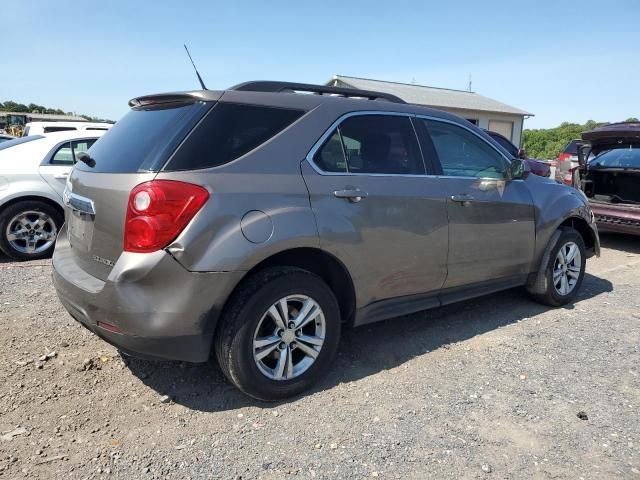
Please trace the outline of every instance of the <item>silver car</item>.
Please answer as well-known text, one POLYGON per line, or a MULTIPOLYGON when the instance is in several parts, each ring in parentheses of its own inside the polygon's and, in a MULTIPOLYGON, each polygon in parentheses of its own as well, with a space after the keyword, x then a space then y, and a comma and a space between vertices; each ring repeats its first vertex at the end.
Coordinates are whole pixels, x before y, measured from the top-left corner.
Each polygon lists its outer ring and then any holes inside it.
POLYGON ((30 260, 46 257, 52 254, 57 233, 62 226, 64 217, 63 204, 63 193, 67 178, 79 152, 88 150, 91 146, 104 132, 100 131, 83 132, 70 131, 18 138, 0 144, 0 249, 11 258, 18 260, 30 260))
POLYGON ((297 394, 312 385, 328 369, 337 349, 341 330, 523 285, 538 300, 553 307, 572 301, 582 283, 587 257, 600 253, 598 234, 585 196, 580 191, 528 173, 525 162, 511 157, 484 132, 455 115, 415 105, 383 93, 280 82, 249 82, 224 91, 201 91, 145 96, 130 101, 131 109, 74 167, 65 194, 66 225, 60 233, 53 258, 54 281, 60 301, 77 321, 123 351, 137 356, 203 362, 214 352, 225 375, 244 392, 259 399, 272 400, 297 394))

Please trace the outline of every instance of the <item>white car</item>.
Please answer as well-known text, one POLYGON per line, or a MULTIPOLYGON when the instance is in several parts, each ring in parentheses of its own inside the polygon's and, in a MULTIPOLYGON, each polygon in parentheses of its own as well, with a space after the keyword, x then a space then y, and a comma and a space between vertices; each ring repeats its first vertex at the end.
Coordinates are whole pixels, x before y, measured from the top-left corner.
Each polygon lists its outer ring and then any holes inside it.
POLYGON ((0 144, 0 250, 10 257, 17 260, 29 260, 47 257, 52 254, 57 233, 64 223, 63 194, 67 178, 71 171, 79 153, 87 151, 105 131, 64 131, 55 133, 18 138, 0 144))
POLYGON ((26 124, 24 129, 23 136, 39 135, 56 132, 77 130, 84 131, 106 131, 114 125, 110 123, 92 122, 70 121, 53 121, 49 122, 44 121, 40 122, 31 122, 26 124))

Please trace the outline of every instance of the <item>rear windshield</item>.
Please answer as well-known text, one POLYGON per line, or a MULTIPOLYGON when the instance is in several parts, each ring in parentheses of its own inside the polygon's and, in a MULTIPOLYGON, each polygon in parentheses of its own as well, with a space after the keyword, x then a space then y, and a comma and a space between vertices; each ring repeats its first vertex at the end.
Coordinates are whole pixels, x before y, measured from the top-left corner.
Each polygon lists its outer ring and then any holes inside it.
POLYGON ((168 107, 161 107, 131 110, 111 128, 88 151, 96 166, 91 167, 81 162, 77 163, 75 169, 100 173, 131 173, 149 171, 158 171, 195 123, 204 115, 211 105, 204 102, 187 103, 168 107))
POLYGON ((567 145, 564 150, 563 153, 567 153, 572 155, 576 155, 578 154, 577 147, 577 143, 574 141, 570 141, 567 145))
POLYGON ((207 115, 194 130, 166 166, 164 170, 190 170, 215 167, 232 161, 242 156, 266 142, 297 120, 305 112, 298 110, 239 104, 218 103, 207 115))
POLYGON ((44 136, 40 135, 33 135, 31 136, 18 138, 6 141, 0 144, 0 150, 2 150, 18 145, 44 138, 44 136))

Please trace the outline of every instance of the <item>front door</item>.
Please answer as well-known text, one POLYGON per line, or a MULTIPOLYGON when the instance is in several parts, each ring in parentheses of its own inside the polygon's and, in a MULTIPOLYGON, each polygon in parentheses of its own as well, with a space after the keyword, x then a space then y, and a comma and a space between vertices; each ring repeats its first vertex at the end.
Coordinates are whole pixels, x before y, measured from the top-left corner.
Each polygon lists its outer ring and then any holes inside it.
POLYGON ((448 272, 445 289, 497 281, 511 281, 515 284, 523 282, 529 272, 535 245, 535 222, 533 201, 524 180, 508 180, 507 170, 509 162, 496 148, 475 132, 456 124, 433 119, 424 121, 431 144, 423 148, 433 153, 441 170, 440 181, 446 197, 449 222, 448 272))
POLYGON ((310 193, 311 205, 315 214, 322 248, 333 254, 344 263, 352 276, 356 287, 357 306, 362 307, 380 300, 410 295, 439 292, 446 277, 446 262, 448 239, 447 204, 441 193, 436 178, 425 176, 425 168, 409 115, 356 114, 347 118, 336 128, 327 134, 310 155, 309 162, 304 162, 302 172, 310 193))

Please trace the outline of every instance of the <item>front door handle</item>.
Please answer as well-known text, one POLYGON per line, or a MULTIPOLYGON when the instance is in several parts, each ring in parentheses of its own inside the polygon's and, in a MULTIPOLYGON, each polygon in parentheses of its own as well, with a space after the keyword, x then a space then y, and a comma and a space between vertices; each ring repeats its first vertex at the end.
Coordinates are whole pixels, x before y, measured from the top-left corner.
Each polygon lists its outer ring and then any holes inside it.
POLYGON ((67 179, 69 175, 68 173, 62 173, 60 174, 55 174, 54 177, 56 179, 67 179))
POLYGON ((334 191, 334 196, 337 198, 346 199, 353 203, 356 203, 367 197, 367 192, 361 190, 356 188, 346 188, 348 189, 334 191))
POLYGON ((471 204, 474 199, 471 195, 465 194, 455 194, 450 197, 451 201, 458 202, 462 204, 462 206, 467 206, 471 205, 471 204))

